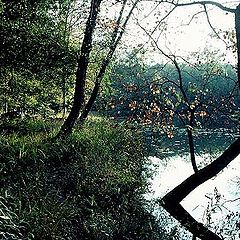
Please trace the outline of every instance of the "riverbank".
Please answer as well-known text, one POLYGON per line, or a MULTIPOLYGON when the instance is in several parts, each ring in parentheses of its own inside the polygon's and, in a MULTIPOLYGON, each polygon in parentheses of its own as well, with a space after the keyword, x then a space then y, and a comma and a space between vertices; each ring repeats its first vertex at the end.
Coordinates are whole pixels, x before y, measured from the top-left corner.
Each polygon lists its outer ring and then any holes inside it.
POLYGON ((0 219, 1 239, 89 239, 93 240, 106 239, 167 239, 157 220, 152 214, 152 207, 150 202, 142 196, 148 192, 148 176, 147 170, 148 160, 143 156, 141 138, 130 130, 101 118, 92 118, 80 132, 77 127, 73 134, 64 140, 49 140, 58 130, 60 124, 38 120, 17 120, 17 122, 8 123, 8 131, 2 130, 0 141, 1 187, 0 196, 1 213, 0 219))

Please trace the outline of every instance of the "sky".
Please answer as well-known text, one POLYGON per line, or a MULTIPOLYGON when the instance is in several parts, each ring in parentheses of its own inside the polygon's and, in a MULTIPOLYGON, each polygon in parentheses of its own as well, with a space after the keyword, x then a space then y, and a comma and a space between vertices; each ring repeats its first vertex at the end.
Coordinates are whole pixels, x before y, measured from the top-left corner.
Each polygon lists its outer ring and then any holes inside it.
MULTIPOLYGON (((170 20, 173 26, 173 31, 168 34, 174 39, 174 40, 170 40, 170 44, 175 51, 192 52, 202 50, 206 47, 222 51, 225 51, 226 47, 223 41, 218 39, 218 38, 209 25, 207 21, 206 14, 204 13, 199 14, 197 19, 193 20, 189 25, 186 25, 190 20, 192 16, 192 13, 197 13, 202 8, 198 7, 184 7, 184 8, 176 10, 177 17, 173 16, 170 20), (179 31, 174 35, 174 21, 181 23, 178 28, 179 31), (176 39, 178 41, 173 41, 176 39), (213 37, 209 36, 212 35, 213 37), (185 25, 186 26, 180 26, 185 25)), ((209 17, 211 24, 217 32, 220 30, 225 30, 234 29, 234 14, 229 13, 229 14, 215 7, 209 7, 209 17)), ((222 0, 217 2, 223 2, 222 0)))
MULTIPOLYGON (((180 55, 185 57, 195 52, 204 52, 204 50, 215 52, 215 54, 226 54, 224 62, 236 63, 236 55, 230 50, 226 50, 226 45, 223 40, 218 38, 209 25, 205 13, 197 14, 191 22, 192 16, 202 10, 204 9, 199 6, 189 6, 187 7, 179 7, 164 21, 166 27, 159 28, 152 36, 157 40, 159 47, 169 54, 180 55)), ((137 18, 141 26, 148 29, 153 29, 156 23, 155 22, 157 18, 160 19, 165 15, 165 11, 169 9, 170 5, 161 6, 153 11, 151 10, 155 7, 148 2, 145 2, 143 6, 139 10, 134 13, 135 23, 137 18)), ((208 8, 208 13, 209 19, 216 32, 234 29, 234 14, 225 12, 216 7, 210 6, 208 8)), ((148 48, 151 42, 144 32, 137 25, 132 22, 128 27, 128 30, 125 38, 128 44, 134 46, 141 44, 148 48)), ((215 2, 221 3, 225 6, 235 8, 240 2, 240 0, 236 1, 227 0, 219 0, 215 2)), ((160 58, 157 50, 150 53, 152 61, 156 62, 160 58)), ((193 2, 191 1, 181 1, 184 2, 193 2)))

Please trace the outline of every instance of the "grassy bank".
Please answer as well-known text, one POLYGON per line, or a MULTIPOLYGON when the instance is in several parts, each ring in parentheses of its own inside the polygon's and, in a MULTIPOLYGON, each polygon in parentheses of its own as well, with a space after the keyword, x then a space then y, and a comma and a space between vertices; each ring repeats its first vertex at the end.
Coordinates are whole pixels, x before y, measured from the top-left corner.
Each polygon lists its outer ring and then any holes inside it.
POLYGON ((151 205, 142 197, 148 190, 146 169, 147 161, 142 152, 141 138, 129 130, 103 119, 96 118, 89 121, 81 132, 76 129, 74 133, 63 141, 48 139, 56 133, 58 123, 28 120, 17 122, 9 123, 1 128, 2 134, 0 141, 0 184, 1 188, 0 203, 0 239, 9 239, 97 239, 166 239, 151 212, 151 205))

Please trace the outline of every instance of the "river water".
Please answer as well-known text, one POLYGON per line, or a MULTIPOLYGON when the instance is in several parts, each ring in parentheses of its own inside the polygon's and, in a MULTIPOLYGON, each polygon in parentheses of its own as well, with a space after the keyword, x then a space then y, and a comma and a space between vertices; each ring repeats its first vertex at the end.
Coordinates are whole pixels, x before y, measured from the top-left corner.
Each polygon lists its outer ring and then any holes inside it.
MULTIPOLYGON (((227 167, 215 177, 202 184, 188 195, 181 203, 184 208, 197 220, 203 223, 226 240, 240 240, 240 159, 240 155, 234 160, 227 167)), ((193 172, 188 153, 186 151, 181 151, 181 154, 171 154, 163 158, 155 157, 150 157, 150 160, 155 167, 155 174, 151 182, 152 193, 149 197, 152 199, 158 199, 164 196, 168 192, 188 177, 193 174, 193 172)), ((162 223, 166 225, 165 229, 177 239, 187 240, 192 239, 190 234, 185 230, 174 220, 169 215, 169 222, 162 223)), ((220 153, 219 151, 215 152, 207 153, 203 151, 199 151, 196 156, 196 160, 199 166, 203 166, 215 159, 220 153)), ((164 215, 168 215, 162 208, 157 208, 156 211, 160 218, 164 215)), ((174 146, 176 142, 179 144, 179 139, 175 139, 174 146)))

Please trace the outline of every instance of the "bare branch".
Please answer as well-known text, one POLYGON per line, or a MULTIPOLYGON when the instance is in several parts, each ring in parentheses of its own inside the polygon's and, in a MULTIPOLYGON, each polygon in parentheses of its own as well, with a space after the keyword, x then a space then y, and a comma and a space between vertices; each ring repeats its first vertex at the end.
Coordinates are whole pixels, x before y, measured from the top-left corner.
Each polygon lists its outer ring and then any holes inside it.
POLYGON ((161 19, 152 31, 151 34, 153 34, 161 23, 175 10, 176 6, 174 7, 161 19))
POLYGON ((205 4, 204 6, 204 10, 206 15, 207 21, 210 27, 218 38, 222 40, 226 46, 227 46, 226 40, 225 42, 224 39, 221 38, 211 23, 208 12, 205 4))
POLYGON ((186 26, 190 25, 190 23, 194 20, 196 16, 200 14, 206 12, 204 11, 200 11, 192 15, 191 19, 187 22, 189 23, 182 24, 182 26, 186 26))
POLYGON ((182 6, 199 5, 205 6, 207 5, 211 5, 216 6, 224 11, 231 12, 231 13, 235 13, 236 11, 236 9, 229 8, 217 2, 213 1, 200 1, 185 3, 178 3, 180 2, 175 3, 172 1, 164 1, 164 2, 175 5, 177 7, 182 6))
POLYGON ((148 14, 141 19, 142 20, 146 19, 147 18, 152 15, 152 14, 158 7, 161 3, 162 2, 158 2, 156 6, 152 9, 151 10, 148 14))

